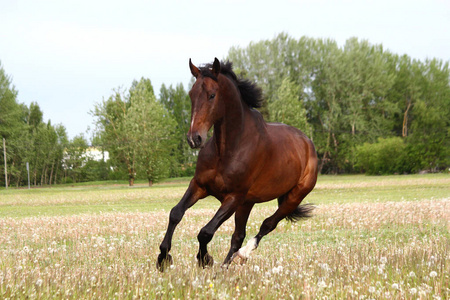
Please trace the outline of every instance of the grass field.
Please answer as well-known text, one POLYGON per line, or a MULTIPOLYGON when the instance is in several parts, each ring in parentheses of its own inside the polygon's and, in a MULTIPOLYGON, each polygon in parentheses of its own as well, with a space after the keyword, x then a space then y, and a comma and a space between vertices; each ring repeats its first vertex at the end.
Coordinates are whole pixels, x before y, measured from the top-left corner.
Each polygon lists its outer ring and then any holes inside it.
MULTIPOLYGON (((220 263, 227 253, 234 225, 232 220, 225 222, 215 235, 209 246, 210 254, 217 260, 213 268, 201 269, 197 267, 195 256, 198 250, 197 233, 213 215, 220 203, 211 197, 201 201, 188 211, 175 232, 172 250, 174 265, 163 273, 156 270, 155 261, 167 224, 169 210, 179 201, 189 183, 185 180, 161 183, 150 188, 143 184, 132 188, 119 184, 76 185, 72 187, 0 190, 0 299, 183 299, 188 298, 211 299, 421 299, 450 299, 450 174, 423 175, 374 177, 364 176, 321 176, 315 189, 304 201, 317 204, 314 217, 297 223, 281 222, 276 230, 263 239, 245 265, 232 264, 228 270, 221 269, 220 263)), ((247 240, 256 234, 262 221, 276 210, 276 201, 254 206, 247 228, 247 240)))

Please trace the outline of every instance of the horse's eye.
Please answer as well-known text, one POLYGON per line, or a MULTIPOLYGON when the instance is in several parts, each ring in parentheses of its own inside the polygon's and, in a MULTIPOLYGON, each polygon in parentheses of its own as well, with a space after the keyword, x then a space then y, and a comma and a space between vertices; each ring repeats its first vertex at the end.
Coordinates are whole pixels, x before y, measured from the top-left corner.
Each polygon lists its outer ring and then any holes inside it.
POLYGON ((211 94, 209 98, 210 100, 215 98, 215 94, 211 94))

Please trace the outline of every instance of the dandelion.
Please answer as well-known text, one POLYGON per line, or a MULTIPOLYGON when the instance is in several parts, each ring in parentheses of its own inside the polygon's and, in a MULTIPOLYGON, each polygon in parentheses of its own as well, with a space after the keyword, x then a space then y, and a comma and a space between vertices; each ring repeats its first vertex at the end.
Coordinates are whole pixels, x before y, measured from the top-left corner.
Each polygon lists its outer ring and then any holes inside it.
POLYGON ((386 264, 387 262, 387 258, 386 257, 382 257, 381 256, 380 261, 382 264, 386 264))
POLYGON ((370 286, 368 290, 370 294, 371 293, 374 293, 376 290, 376 288, 372 286, 370 286))
POLYGON ((397 283, 393 283, 392 286, 392 288, 398 290, 399 289, 399 285, 397 283))
POLYGON ((326 288, 327 286, 326 282, 322 279, 319 279, 318 284, 317 284, 319 288, 326 288))
POLYGON ((410 291, 410 293, 414 295, 415 294, 417 293, 417 289, 415 288, 411 288, 410 291))
POLYGON ((272 273, 277 274, 283 271, 283 266, 279 265, 281 266, 275 267, 272 269, 272 273))
POLYGON ((255 272, 259 272, 260 271, 260 267, 257 265, 256 264, 253 268, 253 269, 255 272))
POLYGON ((43 281, 43 280, 39 278, 39 280, 38 278, 35 284, 39 287, 42 285, 43 281))
POLYGON ((431 271, 429 275, 432 279, 433 278, 437 276, 437 272, 435 271, 431 271))
POLYGON ((414 272, 412 271, 411 271, 408 276, 411 277, 415 277, 416 276, 414 272))
POLYGON ((328 264, 326 263, 324 263, 319 266, 323 269, 321 270, 327 271, 327 272, 331 270, 328 264))

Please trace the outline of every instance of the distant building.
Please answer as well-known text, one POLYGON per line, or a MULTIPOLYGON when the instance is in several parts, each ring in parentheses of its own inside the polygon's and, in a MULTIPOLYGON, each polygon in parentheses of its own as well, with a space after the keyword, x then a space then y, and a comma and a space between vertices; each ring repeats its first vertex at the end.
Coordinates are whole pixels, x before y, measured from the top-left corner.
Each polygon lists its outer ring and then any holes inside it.
POLYGON ((109 152, 107 151, 101 151, 101 149, 94 147, 89 147, 83 155, 83 157, 97 161, 101 161, 102 160, 105 162, 109 160, 109 152))

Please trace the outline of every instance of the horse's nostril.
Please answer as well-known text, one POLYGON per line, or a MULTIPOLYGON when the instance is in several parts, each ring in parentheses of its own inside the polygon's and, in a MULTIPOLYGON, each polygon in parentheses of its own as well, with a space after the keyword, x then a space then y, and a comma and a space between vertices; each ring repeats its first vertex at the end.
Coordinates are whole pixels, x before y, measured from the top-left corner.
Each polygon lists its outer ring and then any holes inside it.
POLYGON ((202 139, 200 135, 197 135, 196 138, 196 144, 199 145, 201 144, 202 140, 202 139))

